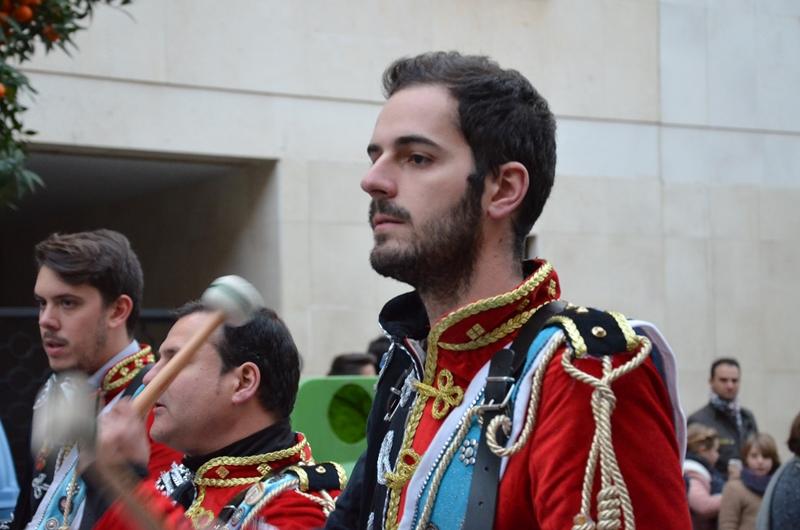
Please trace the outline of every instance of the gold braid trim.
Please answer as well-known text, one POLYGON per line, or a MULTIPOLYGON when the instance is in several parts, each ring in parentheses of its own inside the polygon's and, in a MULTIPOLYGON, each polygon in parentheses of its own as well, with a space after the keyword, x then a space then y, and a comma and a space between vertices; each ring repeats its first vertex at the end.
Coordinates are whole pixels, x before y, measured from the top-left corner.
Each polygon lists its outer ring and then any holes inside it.
POLYGON ((513 303, 527 296, 537 288, 553 269, 549 263, 545 262, 528 280, 514 290, 489 298, 477 301, 449 314, 430 330, 428 343, 432 345, 438 345, 438 339, 448 328, 469 317, 485 311, 513 303))
POLYGON ((261 454, 242 457, 223 456, 212 459, 199 468, 193 481, 198 487, 197 495, 193 503, 185 513, 185 516, 191 520, 196 529, 208 524, 202 519, 210 514, 212 520, 216 515, 202 506, 207 487, 230 487, 251 484, 259 481, 273 470, 267 463, 282 460, 301 453, 309 445, 305 438, 293 446, 282 450, 261 454), (257 469, 260 474, 256 476, 225 479, 204 478, 203 475, 211 469, 219 465, 232 466, 245 466, 258 465, 257 469))
POLYGON ((520 313, 505 322, 490 332, 476 339, 466 343, 460 344, 447 343, 441 342, 438 344, 439 348, 452 351, 466 351, 480 348, 496 342, 502 339, 523 326, 538 308, 520 313))
POLYGON ((147 364, 155 362, 155 357, 150 346, 146 346, 142 350, 131 356, 125 358, 110 369, 103 379, 102 388, 105 391, 110 391, 124 386, 134 379, 141 369, 147 364), (132 362, 135 362, 135 368, 130 370, 116 381, 112 381, 115 375, 132 362))
POLYGON ((205 529, 209 527, 211 523, 215 518, 215 514, 211 511, 202 507, 198 507, 192 511, 192 508, 185 513, 185 517, 189 518, 194 528, 199 529, 205 529))
MULTIPOLYGON (((195 484, 200 485, 206 485, 220 487, 227 487, 242 484, 241 480, 251 480, 247 478, 217 479, 204 478, 204 474, 214 467, 222 465, 227 466, 247 466, 267 463, 285 459, 296 455, 309 445, 305 438, 293 446, 282 450, 250 456, 240 457, 223 456, 214 458, 202 465, 196 473, 195 484)), ((268 466, 264 466, 268 471, 260 474, 263 476, 272 469, 268 466)))
MULTIPOLYGON (((538 287, 553 270, 552 265, 545 261, 531 277, 516 289, 493 297, 477 301, 449 314, 431 329, 428 336, 428 353, 426 357, 422 383, 431 387, 437 366, 439 338, 451 326, 469 317, 484 311, 507 305, 526 297, 538 287)), ((398 526, 397 520, 402 489, 412 476, 419 462, 419 456, 411 448, 412 444, 429 396, 418 392, 415 397, 411 412, 409 416, 395 472, 386 472, 385 477, 389 492, 389 499, 385 524, 386 530, 396 530, 398 526), (404 455, 412 458, 413 464, 406 463, 401 459, 404 455)))
POLYGON ((308 491, 309 487, 309 481, 308 474, 303 469, 298 466, 289 466, 282 471, 285 472, 289 472, 294 473, 297 477, 299 482, 298 486, 300 490, 304 492, 308 491))
POLYGON ((343 466, 338 463, 334 462, 327 462, 333 465, 333 466, 336 471, 340 486, 339 490, 344 490, 347 484, 348 480, 347 474, 343 466))
POLYGON ((623 314, 618 312, 608 311, 608 314, 612 316, 622 332, 626 342, 627 352, 632 352, 639 347, 639 341, 636 334, 626 318, 623 314))
POLYGON ((388 488, 393 491, 398 488, 402 488, 410 479, 419 463, 421 457, 413 449, 409 448, 401 451, 398 455, 396 467, 394 472, 386 472, 384 477, 388 488), (406 459, 410 460, 408 463, 406 459))
POLYGON ((587 353, 588 349, 578 329, 573 320, 568 317, 559 315, 549 318, 546 324, 556 323, 560 324, 564 330, 575 353, 575 356, 579 358, 584 357, 587 353))
POLYGON ((442 369, 437 376, 437 387, 419 382, 414 383, 418 393, 428 397, 433 397, 435 398, 432 408, 432 414, 435 419, 439 420, 445 417, 448 413, 451 407, 456 407, 461 403, 464 393, 462 388, 457 385, 453 384, 453 377, 451 372, 446 369, 442 369))

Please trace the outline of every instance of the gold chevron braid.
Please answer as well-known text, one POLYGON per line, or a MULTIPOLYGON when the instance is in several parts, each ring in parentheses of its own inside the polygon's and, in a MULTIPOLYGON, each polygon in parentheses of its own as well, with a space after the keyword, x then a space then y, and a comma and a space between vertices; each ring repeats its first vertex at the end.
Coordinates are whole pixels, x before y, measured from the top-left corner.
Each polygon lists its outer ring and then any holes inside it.
POLYGON ((514 290, 492 297, 480 300, 468 305, 449 314, 436 325, 430 332, 429 337, 432 336, 438 332, 439 337, 447 328, 469 317, 490 309, 504 306, 521 299, 528 295, 540 285, 544 280, 553 270, 552 265, 546 261, 528 280, 514 290))
POLYGON ((511 318, 490 332, 472 341, 463 344, 447 343, 439 342, 439 348, 452 351, 466 351, 480 348, 496 342, 502 339, 523 326, 540 306, 536 308, 520 313, 511 318))
MULTIPOLYGON (((429 352, 426 358, 422 383, 431 386, 434 377, 437 364, 439 339, 446 329, 458 322, 485 310, 503 306, 516 301, 526 296, 539 286, 546 277, 551 273, 553 269, 549 262, 544 262, 531 277, 520 286, 512 291, 486 299, 480 300, 463 308, 449 314, 430 330, 428 337, 429 352)), ((401 451, 411 451, 411 446, 424 411, 429 396, 417 393, 404 435, 401 451)), ((402 489, 408 481, 416 468, 415 464, 409 476, 402 482, 395 483, 393 487, 389 487, 389 500, 385 525, 386 530, 396 530, 398 526, 397 518, 402 489)))
POLYGON ((135 378, 144 365, 155 361, 151 347, 147 346, 135 354, 124 359, 112 367, 108 372, 103 379, 102 388, 105 391, 113 390, 121 387, 125 385, 135 378), (111 381, 116 374, 131 362, 135 362, 135 368, 131 370, 120 379, 116 381, 111 381))
POLYGON ((588 349, 576 325, 573 320, 565 316, 557 315, 547 320, 546 324, 557 323, 561 325, 564 330, 575 353, 575 356, 579 358, 584 357, 587 353, 588 349))
POLYGON ((242 457, 223 456, 212 459, 199 468, 195 476, 194 482, 198 485, 207 485, 219 487, 225 487, 231 485, 240 485, 243 483, 235 481, 250 480, 243 478, 221 479, 204 478, 204 474, 214 467, 222 465, 225 466, 243 466, 263 464, 280 460, 296 455, 309 445, 305 438, 293 446, 282 450, 261 454, 242 457))
MULTIPOLYGON (((259 481, 264 477, 259 475, 260 476, 244 477, 240 477, 228 479, 216 479, 208 478, 200 479, 195 482, 196 484, 211 487, 218 487, 223 488, 244 485, 254 483, 259 481)), ((267 468, 267 473, 271 472, 271 468, 267 468)))
POLYGON ((622 313, 611 311, 607 313, 612 316, 622 332, 626 342, 627 351, 630 352, 634 351, 639 345, 639 340, 635 332, 630 325, 626 317, 622 313))

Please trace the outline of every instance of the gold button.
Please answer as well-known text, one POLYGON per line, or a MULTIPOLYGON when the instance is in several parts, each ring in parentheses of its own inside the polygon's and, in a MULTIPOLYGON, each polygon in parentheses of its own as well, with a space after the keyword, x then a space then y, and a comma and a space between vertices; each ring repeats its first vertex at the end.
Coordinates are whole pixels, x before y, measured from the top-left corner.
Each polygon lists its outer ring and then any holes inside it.
POLYGON ((326 468, 323 466, 320 465, 315 468, 315 469, 319 474, 323 474, 326 472, 326 468))
POLYGON ((594 336, 598 338, 603 338, 607 336, 607 332, 604 328, 599 326, 594 326, 591 331, 594 336))
POLYGON ((585 307, 584 307, 581 306, 576 309, 576 313, 584 314, 589 312, 589 310, 585 307))

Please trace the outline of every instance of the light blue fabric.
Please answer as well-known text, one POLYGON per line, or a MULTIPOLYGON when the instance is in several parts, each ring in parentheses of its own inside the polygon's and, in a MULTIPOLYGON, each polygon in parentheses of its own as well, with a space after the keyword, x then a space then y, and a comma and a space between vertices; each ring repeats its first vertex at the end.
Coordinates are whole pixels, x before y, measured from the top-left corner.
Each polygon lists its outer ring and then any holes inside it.
POLYGON ((242 524, 261 500, 279 491, 291 488, 297 482, 297 478, 294 474, 284 473, 279 475, 270 477, 260 482, 263 487, 261 494, 252 496, 246 494, 244 499, 236 509, 234 513, 223 528, 226 530, 241 530, 242 524))
MULTIPOLYGON (((438 490, 430 520, 437 528, 457 529, 462 527, 466 513, 468 499, 474 466, 466 464, 455 455, 445 472, 438 490)), ((528 374, 534 361, 545 345, 556 332, 561 330, 557 327, 547 327, 539 333, 529 348, 522 374, 528 374)), ((465 440, 480 440, 481 427, 475 417, 465 440)), ((430 490, 430 481, 428 481, 417 504, 416 518, 421 514, 430 490)), ((513 390, 509 406, 512 411, 520 386, 518 384, 513 390)), ((483 391, 481 391, 481 401, 482 402, 483 391)), ((418 524, 415 519, 414 525, 418 524)), ((433 468, 432 473, 437 469, 433 468)))
POLYGON ((16 477, 15 469, 9 446, 1 423, 0 425, 0 522, 10 520, 14 510, 19 492, 19 488, 16 477))
MULTIPOLYGON (((70 467, 64 479, 57 485, 58 489, 55 494, 51 498, 44 512, 44 516, 37 527, 37 530, 46 530, 52 528, 59 528, 64 522, 64 516, 63 511, 65 507, 61 500, 67 498, 67 490, 70 486, 76 470, 77 460, 74 461, 70 467)), ((75 482, 75 490, 72 495, 70 510, 67 517, 67 525, 71 526, 86 496, 86 486, 82 479, 78 478, 75 482)), ((57 484, 53 484, 49 487, 53 488, 57 484)))

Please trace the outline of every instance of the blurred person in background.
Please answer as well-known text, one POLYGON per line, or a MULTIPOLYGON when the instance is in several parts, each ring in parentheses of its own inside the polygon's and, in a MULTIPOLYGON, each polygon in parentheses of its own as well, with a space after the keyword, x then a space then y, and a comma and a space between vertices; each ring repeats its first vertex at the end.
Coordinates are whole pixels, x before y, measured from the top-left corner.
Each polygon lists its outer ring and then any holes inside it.
POLYGON ((793 419, 787 444, 794 455, 775 472, 768 486, 759 511, 756 526, 757 530, 800 530, 800 413, 793 419))
POLYGON ((684 465, 684 475, 688 483, 688 498, 693 530, 715 530, 717 526, 717 517, 720 509, 721 495, 725 480, 714 466, 719 457, 719 440, 715 430, 699 423, 688 426, 687 437, 687 453, 684 465))
POLYGON ((376 367, 376 358, 369 354, 359 353, 344 353, 336 356, 333 360, 331 366, 327 375, 352 375, 373 376, 377 374, 376 367))
POLYGON ((751 437, 746 441, 742 451, 742 459, 744 463, 740 478, 732 478, 724 485, 720 508, 719 519, 719 530, 755 530, 756 518, 767 486, 772 475, 780 464, 776 443, 773 437, 765 433, 761 433, 751 437))
POLYGON ((743 442, 758 432, 756 421, 751 411, 741 406, 738 400, 738 395, 740 387, 741 373, 738 361, 732 358, 718 358, 711 364, 709 384, 710 388, 710 396, 708 404, 689 416, 688 423, 701 423, 716 430, 720 441, 719 456, 716 466, 726 479, 729 478, 729 460, 738 459, 743 442))
POLYGON ((380 373, 380 368, 383 357, 390 349, 391 343, 390 339, 384 335, 379 335, 368 344, 367 353, 373 356, 376 360, 376 371, 380 373))

